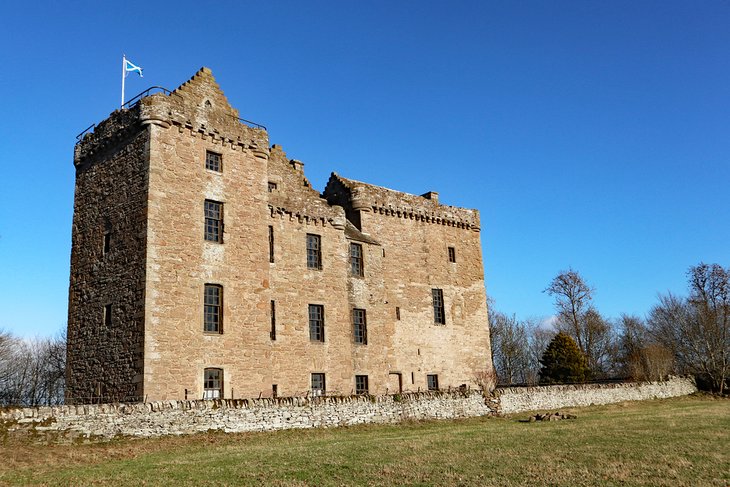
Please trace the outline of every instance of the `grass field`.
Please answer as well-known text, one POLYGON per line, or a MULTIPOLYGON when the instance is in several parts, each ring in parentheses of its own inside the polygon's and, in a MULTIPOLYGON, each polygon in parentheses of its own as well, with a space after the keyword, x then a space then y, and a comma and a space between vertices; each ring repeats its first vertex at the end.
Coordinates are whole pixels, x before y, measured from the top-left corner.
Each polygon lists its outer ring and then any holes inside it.
POLYGON ((512 417, 408 423, 394 426, 374 425, 335 429, 303 430, 248 434, 213 434, 145 440, 118 440, 106 443, 74 445, 39 445, 9 438, 0 447, 0 484, 93 485, 483 485, 576 486, 603 485, 730 486, 730 400, 703 396, 688 397, 567 410, 579 416, 576 420, 539 423, 518 422, 530 414, 512 417))

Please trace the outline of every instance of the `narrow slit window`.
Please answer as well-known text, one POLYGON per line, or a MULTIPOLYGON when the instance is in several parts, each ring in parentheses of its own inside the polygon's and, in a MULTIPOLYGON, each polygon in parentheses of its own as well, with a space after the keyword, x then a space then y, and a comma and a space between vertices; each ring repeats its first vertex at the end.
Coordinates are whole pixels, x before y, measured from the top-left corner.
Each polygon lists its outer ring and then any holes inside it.
POLYGON ((270 304, 271 314, 271 323, 270 336, 271 340, 276 340, 276 305, 274 300, 271 300, 270 304))
POLYGON ((278 385, 276 384, 272 384, 272 396, 274 399, 278 398, 278 385))
POLYGON ((269 262, 274 264, 274 228, 271 224, 269 227, 269 262))
POLYGON ((396 318, 397 320, 401 320, 401 316, 400 307, 396 307, 396 318))
POLYGON ((107 255, 110 251, 111 241, 111 232, 106 230, 103 236, 103 255, 107 255))
POLYGON ((112 324, 112 304, 108 304, 104 306, 103 311, 103 322, 105 326, 111 326, 112 324))

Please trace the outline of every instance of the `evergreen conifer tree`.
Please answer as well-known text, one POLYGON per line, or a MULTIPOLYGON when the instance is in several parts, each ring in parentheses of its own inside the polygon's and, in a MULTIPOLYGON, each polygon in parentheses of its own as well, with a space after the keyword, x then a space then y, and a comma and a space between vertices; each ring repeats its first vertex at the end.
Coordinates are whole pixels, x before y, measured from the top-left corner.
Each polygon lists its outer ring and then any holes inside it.
POLYGON ((568 383, 578 383, 587 381, 590 377, 590 371, 585 357, 573 339, 565 333, 559 332, 551 341, 545 351, 540 362, 542 365, 540 372, 540 383, 545 384, 568 383))

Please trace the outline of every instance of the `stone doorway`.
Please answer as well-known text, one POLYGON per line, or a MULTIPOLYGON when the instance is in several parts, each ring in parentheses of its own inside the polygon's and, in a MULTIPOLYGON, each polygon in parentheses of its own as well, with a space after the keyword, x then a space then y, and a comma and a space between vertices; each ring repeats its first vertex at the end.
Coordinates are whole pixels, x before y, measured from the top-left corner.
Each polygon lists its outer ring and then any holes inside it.
POLYGON ((391 394, 402 393, 402 374, 398 372, 389 372, 388 389, 388 393, 391 394))

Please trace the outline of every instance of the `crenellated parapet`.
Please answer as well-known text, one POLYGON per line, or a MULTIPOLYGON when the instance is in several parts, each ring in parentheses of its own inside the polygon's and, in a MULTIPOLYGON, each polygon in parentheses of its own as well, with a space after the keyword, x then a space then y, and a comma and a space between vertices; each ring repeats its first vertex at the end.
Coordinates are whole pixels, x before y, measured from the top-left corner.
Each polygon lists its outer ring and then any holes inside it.
POLYGON ((105 120, 95 127, 94 131, 84 135, 75 147, 75 165, 82 164, 88 157, 112 147, 118 142, 126 140, 131 133, 137 132, 151 124, 166 129, 172 129, 196 138, 208 139, 235 150, 249 150, 256 158, 267 159, 269 150, 268 134, 264 128, 250 126, 239 118, 239 112, 231 106, 208 68, 203 67, 189 80, 170 93, 158 93, 143 97, 131 107, 116 110, 105 120))
POLYGON ((345 211, 341 206, 331 205, 314 189, 304 173, 304 164, 300 161, 288 158, 280 145, 273 145, 270 150, 268 165, 269 182, 276 186, 268 192, 268 201, 272 216, 281 216, 309 224, 331 225, 339 229, 344 229, 345 223, 345 211))
POLYGON ((325 189, 324 195, 330 203, 341 205, 355 213, 360 211, 433 224, 442 225, 480 232, 479 210, 443 205, 438 202, 438 193, 432 192, 419 196, 344 178, 333 172, 325 189))

